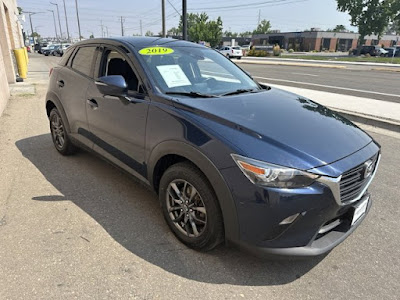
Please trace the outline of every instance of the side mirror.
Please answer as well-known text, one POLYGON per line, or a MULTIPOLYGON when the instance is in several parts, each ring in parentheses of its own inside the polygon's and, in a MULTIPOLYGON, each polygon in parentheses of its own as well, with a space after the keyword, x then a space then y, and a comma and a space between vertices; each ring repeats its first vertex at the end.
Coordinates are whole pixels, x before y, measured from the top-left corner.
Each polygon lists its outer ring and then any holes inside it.
POLYGON ((108 75, 110 76, 105 76, 98 78, 98 79, 95 83, 98 89, 102 94, 107 95, 121 97, 119 96, 124 96, 127 94, 128 88, 127 84, 123 76, 119 75, 108 75))

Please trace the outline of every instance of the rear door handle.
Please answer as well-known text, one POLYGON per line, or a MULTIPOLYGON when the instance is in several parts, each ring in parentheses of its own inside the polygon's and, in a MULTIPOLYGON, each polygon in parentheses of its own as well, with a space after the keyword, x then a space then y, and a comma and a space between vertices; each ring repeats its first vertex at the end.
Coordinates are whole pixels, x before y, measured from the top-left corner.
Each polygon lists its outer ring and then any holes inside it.
POLYGON ((65 84, 63 80, 59 80, 58 82, 57 80, 58 85, 60 88, 64 87, 65 84))
POLYGON ((93 109, 98 108, 98 104, 96 100, 92 99, 88 99, 87 102, 87 104, 91 106, 93 109))

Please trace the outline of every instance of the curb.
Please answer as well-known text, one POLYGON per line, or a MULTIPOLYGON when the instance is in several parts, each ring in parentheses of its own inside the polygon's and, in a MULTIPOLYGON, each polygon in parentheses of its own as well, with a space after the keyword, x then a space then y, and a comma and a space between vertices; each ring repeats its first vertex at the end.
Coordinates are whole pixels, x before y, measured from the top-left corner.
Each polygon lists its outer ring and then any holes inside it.
POLYGON ((9 87, 11 96, 28 95, 34 95, 36 94, 36 90, 34 85, 32 83, 22 82, 20 83, 10 84, 9 87))
POLYGON ((397 122, 393 120, 388 119, 378 118, 373 116, 361 114, 350 111, 343 110, 331 107, 328 106, 328 108, 338 113, 351 121, 364 124, 367 125, 400 133, 400 123, 397 122))
POLYGON ((267 65, 277 65, 292 66, 309 67, 322 68, 341 69, 347 69, 347 67, 345 66, 340 66, 323 64, 303 63, 282 62, 264 61, 249 61, 243 60, 245 61, 238 61, 234 63, 241 64, 248 64, 267 65))
POLYGON ((371 70, 377 71, 381 71, 394 72, 400 72, 400 69, 388 68, 372 68, 371 70))

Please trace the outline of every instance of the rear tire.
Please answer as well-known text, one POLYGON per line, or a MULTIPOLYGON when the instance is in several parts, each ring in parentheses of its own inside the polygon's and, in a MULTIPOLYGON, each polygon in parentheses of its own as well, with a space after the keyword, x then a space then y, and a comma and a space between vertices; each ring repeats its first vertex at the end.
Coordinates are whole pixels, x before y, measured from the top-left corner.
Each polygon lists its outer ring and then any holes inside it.
POLYGON ((217 198, 204 174, 192 164, 187 162, 182 162, 171 166, 165 172, 161 178, 159 192, 159 197, 164 217, 168 225, 177 238, 183 243, 191 248, 203 251, 207 251, 214 248, 224 240, 224 233, 222 215, 217 198))
POLYGON ((73 145, 69 137, 65 127, 65 123, 57 109, 58 108, 53 108, 50 113, 49 119, 50 123, 50 129, 53 142, 56 149, 60 154, 65 155, 70 155, 76 153, 78 149, 75 145, 73 145))

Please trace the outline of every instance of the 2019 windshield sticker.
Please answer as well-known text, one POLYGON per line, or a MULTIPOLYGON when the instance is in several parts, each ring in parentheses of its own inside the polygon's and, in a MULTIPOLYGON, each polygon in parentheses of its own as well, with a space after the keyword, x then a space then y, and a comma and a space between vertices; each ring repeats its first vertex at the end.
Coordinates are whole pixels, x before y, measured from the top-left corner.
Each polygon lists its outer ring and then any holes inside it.
POLYGON ((144 55, 160 55, 171 54, 175 51, 173 49, 165 47, 161 47, 155 46, 157 47, 150 47, 144 48, 139 51, 139 54, 144 55))

